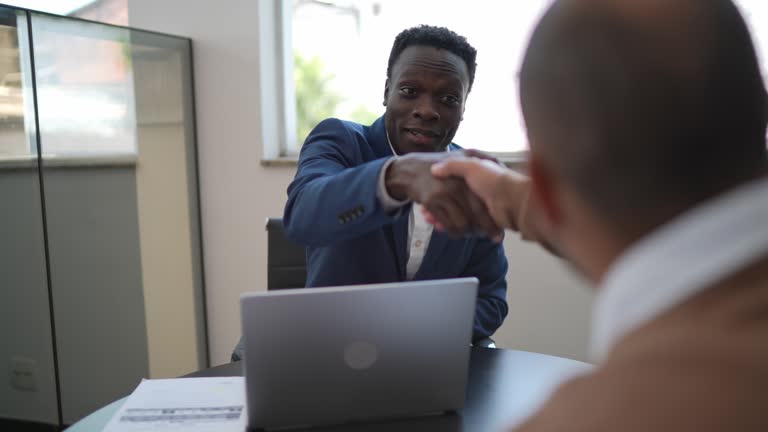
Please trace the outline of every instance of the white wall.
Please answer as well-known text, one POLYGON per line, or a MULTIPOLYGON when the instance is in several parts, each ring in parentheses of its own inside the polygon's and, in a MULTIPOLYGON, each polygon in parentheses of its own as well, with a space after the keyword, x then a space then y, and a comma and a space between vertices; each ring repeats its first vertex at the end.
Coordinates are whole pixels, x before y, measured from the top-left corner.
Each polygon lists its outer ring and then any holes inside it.
MULTIPOLYGON (((266 283, 266 238, 263 223, 268 216, 281 216, 287 187, 295 168, 261 167, 260 161, 262 153, 261 128, 275 128, 273 124, 260 124, 260 110, 276 108, 259 106, 258 3, 253 0, 220 0, 215 3, 183 0, 130 0, 129 5, 129 26, 186 36, 193 40, 204 253, 209 334, 212 365, 226 363, 240 333, 238 296, 244 291, 265 289, 266 283)), ((585 360, 589 302, 590 296, 579 282, 565 270, 563 264, 531 245, 524 245, 510 237, 506 242, 510 264, 510 317, 496 336, 500 345, 585 360)))
POLYGON ((181 47, 186 48, 186 41, 159 39, 134 32, 132 38, 133 49, 131 58, 136 106, 136 133, 138 152, 136 167, 136 188, 141 256, 142 283, 145 308, 150 378, 172 378, 197 370, 204 366, 204 341, 198 331, 203 322, 198 292, 202 282, 202 273, 198 267, 199 257, 195 236, 197 229, 196 221, 197 201, 190 195, 195 179, 187 161, 191 157, 188 147, 192 141, 191 108, 186 107, 192 95, 188 93, 189 80, 179 78, 186 77, 191 66, 181 47))
POLYGON ((537 245, 521 241, 516 233, 508 233, 504 243, 509 263, 507 300, 509 305, 509 313, 504 324, 494 337, 498 345, 503 347, 543 353, 587 361, 587 345, 590 320, 590 308, 593 295, 591 289, 570 270, 564 261, 554 257, 537 245))
POLYGON ((252 0, 230 0, 215 2, 176 0, 130 0, 129 5, 129 26, 191 37, 193 41, 196 109, 206 290, 209 338, 212 364, 226 363, 240 333, 239 316, 239 294, 245 291, 266 288, 266 238, 263 221, 268 217, 282 214, 286 186, 293 174, 291 168, 264 168, 259 165, 262 152, 260 137, 258 71, 258 29, 256 25, 257 2, 252 0))

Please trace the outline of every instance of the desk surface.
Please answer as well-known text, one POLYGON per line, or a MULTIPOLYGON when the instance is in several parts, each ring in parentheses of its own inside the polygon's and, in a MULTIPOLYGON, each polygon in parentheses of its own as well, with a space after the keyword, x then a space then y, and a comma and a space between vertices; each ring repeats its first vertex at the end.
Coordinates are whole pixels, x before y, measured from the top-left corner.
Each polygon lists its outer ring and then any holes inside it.
MULTIPOLYGON (((537 408, 557 385, 567 378, 589 369, 591 365, 573 360, 521 351, 472 347, 467 394, 465 406, 458 415, 429 417, 376 424, 361 424, 313 429, 318 432, 336 432, 421 431, 479 432, 502 430, 523 420, 537 408)), ((98 410, 69 428, 67 432, 86 432, 101 431, 125 400, 121 399, 98 410)), ((241 362, 235 362, 188 374, 187 377, 227 376, 242 376, 241 362)))

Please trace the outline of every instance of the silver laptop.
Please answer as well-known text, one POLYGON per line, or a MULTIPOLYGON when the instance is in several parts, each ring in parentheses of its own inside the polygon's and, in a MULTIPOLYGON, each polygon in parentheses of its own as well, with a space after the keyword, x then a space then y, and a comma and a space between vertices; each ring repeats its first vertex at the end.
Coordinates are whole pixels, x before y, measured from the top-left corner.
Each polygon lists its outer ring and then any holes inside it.
POLYGON ((478 281, 475 277, 443 280, 246 293, 241 296, 241 311, 245 349, 244 369, 245 373, 249 427, 259 429, 303 427, 435 414, 463 408, 478 281))

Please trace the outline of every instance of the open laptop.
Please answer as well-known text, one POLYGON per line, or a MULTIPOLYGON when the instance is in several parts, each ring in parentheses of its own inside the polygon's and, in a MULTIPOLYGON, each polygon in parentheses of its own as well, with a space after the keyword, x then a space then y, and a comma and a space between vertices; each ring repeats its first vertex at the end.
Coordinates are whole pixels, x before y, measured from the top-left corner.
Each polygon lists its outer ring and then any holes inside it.
POLYGON ((241 309, 245 350, 244 368, 250 429, 262 429, 314 426, 434 414, 458 410, 464 403, 472 329, 478 281, 475 277, 443 280, 246 293, 241 296, 241 309))

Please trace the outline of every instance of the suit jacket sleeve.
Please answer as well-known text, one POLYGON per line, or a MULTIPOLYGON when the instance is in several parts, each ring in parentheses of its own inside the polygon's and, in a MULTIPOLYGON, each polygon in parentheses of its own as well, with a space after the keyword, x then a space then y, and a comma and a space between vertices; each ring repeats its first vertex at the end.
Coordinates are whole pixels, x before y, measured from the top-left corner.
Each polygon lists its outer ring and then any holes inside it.
POLYGON ((376 195, 378 174, 388 157, 365 161, 371 157, 367 143, 357 141, 363 138, 357 137, 338 119, 329 119, 320 123, 309 135, 302 148, 296 176, 288 189, 288 199, 284 213, 284 224, 287 236, 295 242, 309 246, 321 247, 358 236, 392 222, 403 215, 410 206, 405 206, 398 211, 391 213, 385 212, 376 195))
POLYGON ((474 276, 479 279, 478 295, 474 322, 473 341, 491 336, 501 325, 508 312, 506 297, 507 286, 506 279, 508 264, 502 244, 498 244, 486 239, 481 239, 476 242, 471 258, 462 276, 470 277, 474 276))

